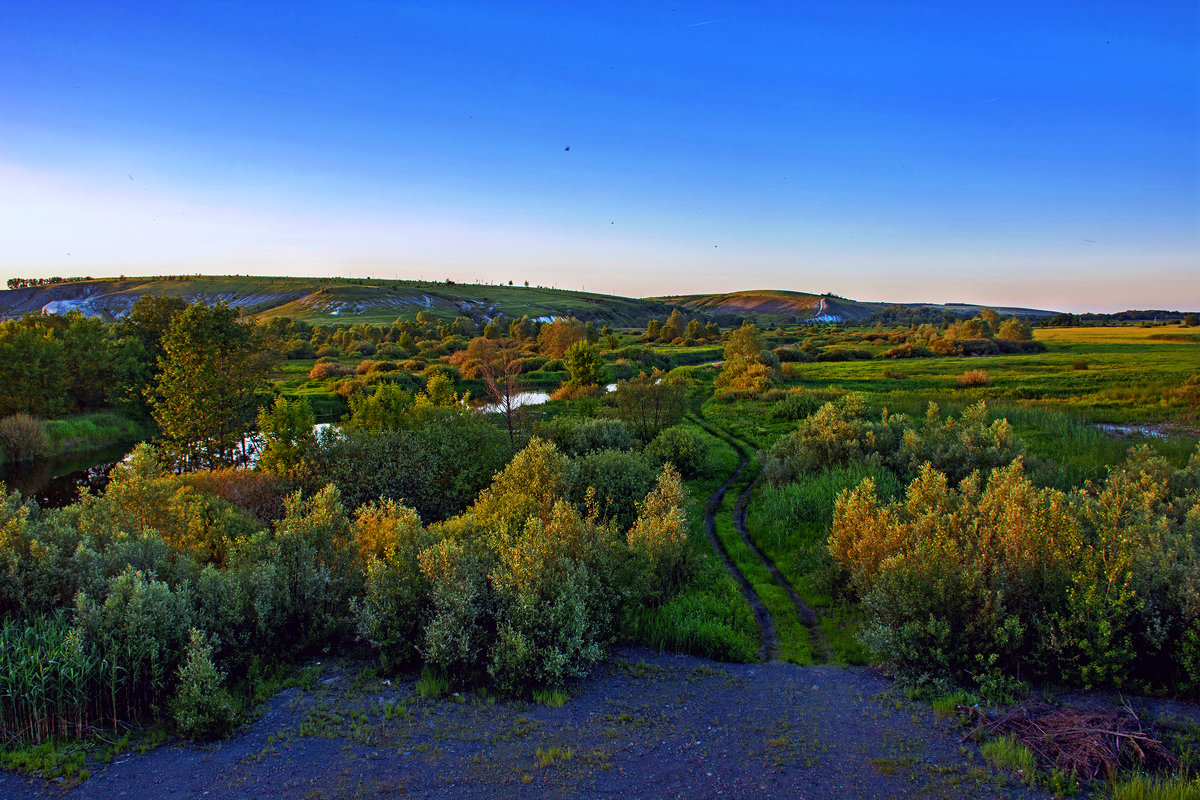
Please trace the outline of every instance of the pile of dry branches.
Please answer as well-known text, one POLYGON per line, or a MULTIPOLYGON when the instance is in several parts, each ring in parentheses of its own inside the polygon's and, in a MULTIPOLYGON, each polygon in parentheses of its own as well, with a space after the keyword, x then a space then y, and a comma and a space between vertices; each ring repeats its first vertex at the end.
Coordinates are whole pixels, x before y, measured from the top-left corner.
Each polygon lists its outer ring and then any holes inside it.
POLYGON ((1078 708, 1042 706, 1019 706, 1003 714, 962 707, 979 719, 978 727, 967 737, 977 737, 981 734, 994 735, 1011 735, 1029 747, 1041 763, 1086 780, 1110 775, 1121 768, 1174 770, 1178 765, 1177 760, 1152 731, 1145 727, 1131 708, 1078 708))

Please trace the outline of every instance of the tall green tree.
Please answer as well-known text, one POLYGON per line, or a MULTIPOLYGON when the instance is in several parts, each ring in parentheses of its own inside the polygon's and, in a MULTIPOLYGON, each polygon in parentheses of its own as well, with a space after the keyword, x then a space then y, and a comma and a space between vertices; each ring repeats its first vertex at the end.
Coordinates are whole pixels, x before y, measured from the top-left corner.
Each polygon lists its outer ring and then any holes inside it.
POLYGON ((162 354, 159 358, 159 374, 150 394, 152 413, 164 439, 164 449, 180 469, 189 470, 227 466, 245 454, 246 438, 254 426, 258 410, 266 399, 267 379, 274 354, 262 346, 261 337, 253 323, 239 319, 237 311, 224 303, 213 306, 197 302, 175 316, 162 340, 162 354))
POLYGON ((578 340, 567 349, 564 358, 564 363, 570 374, 569 385, 580 387, 594 386, 599 384, 601 373, 601 360, 598 348, 584 340, 578 340))
POLYGON ((53 336, 51 331, 38 325, 29 324, 23 319, 0 323, 0 417, 24 411, 37 416, 49 416, 65 411, 65 391, 63 351, 61 343, 53 336))
POLYGON ((752 396, 761 393, 771 386, 770 370, 772 366, 771 359, 761 342, 757 328, 747 321, 729 337, 724 349, 725 361, 721 372, 713 382, 719 395, 752 396))
POLYGON ((258 428, 264 440, 264 448, 257 465, 258 469, 287 477, 301 475, 305 460, 315 443, 314 426, 314 415, 307 398, 290 400, 279 396, 272 405, 264 407, 259 411, 258 428))

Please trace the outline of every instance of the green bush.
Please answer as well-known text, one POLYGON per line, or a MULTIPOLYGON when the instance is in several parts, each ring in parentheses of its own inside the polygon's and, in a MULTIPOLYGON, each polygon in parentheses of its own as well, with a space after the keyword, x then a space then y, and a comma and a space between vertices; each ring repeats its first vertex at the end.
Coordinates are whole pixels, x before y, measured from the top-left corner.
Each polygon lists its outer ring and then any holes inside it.
POLYGON ((355 539, 365 560, 365 589, 361 598, 352 600, 359 638, 372 644, 380 653, 383 667, 389 671, 411 663, 417 658, 421 630, 429 602, 429 589, 421 571, 420 558, 422 551, 434 541, 421 525, 415 512, 391 501, 359 508, 355 528, 355 539))
POLYGON ((49 445, 45 424, 25 413, 21 412, 0 419, 0 445, 6 458, 11 461, 22 461, 40 458, 47 453, 49 445))
POLYGON ((816 412, 823 403, 812 393, 804 390, 790 392, 771 409, 771 415, 777 419, 789 421, 796 421, 804 419, 816 412))
POLYGON ((711 454, 711 440, 695 429, 687 426, 678 425, 663 430, 646 446, 644 453, 651 463, 657 466, 667 463, 672 464, 684 478, 695 478, 708 473, 711 454))
POLYGON ((637 506, 646 496, 654 482, 655 473, 647 459, 641 453, 612 450, 601 450, 573 459, 574 473, 571 483, 570 498, 583 508, 589 500, 589 489, 598 511, 602 517, 613 520, 620 528, 627 529, 637 517, 637 506))
POLYGON ((1195 544, 1195 509, 1200 501, 1200 449, 1184 470, 1176 470, 1146 447, 1131 450, 1127 464, 1112 470, 1106 484, 1070 493, 1034 487, 1019 462, 993 470, 986 484, 976 472, 953 488, 946 476, 926 464, 901 501, 879 504, 871 480, 838 498, 829 545, 831 556, 846 570, 866 612, 864 636, 874 651, 910 678, 980 685, 1002 691, 1019 679, 1162 692, 1197 686, 1196 646, 1200 636, 1196 599, 1200 561, 1195 544))
POLYGON ((611 419, 589 419, 575 425, 571 433, 569 454, 580 455, 605 450, 628 450, 632 445, 631 434, 623 421, 611 419))
POLYGON ((76 598, 75 624, 80 634, 85 651, 106 661, 113 704, 122 710, 116 713, 128 719, 152 719, 163 709, 173 692, 192 622, 191 595, 185 586, 175 591, 165 584, 129 567, 110 582, 107 595, 102 601, 82 593, 76 598))
POLYGON ((212 649, 201 632, 193 628, 190 632, 190 638, 185 657, 178 674, 178 685, 172 704, 172 715, 179 733, 188 738, 205 741, 227 736, 233 730, 236 714, 235 704, 223 682, 225 676, 217 671, 212 659, 212 649))

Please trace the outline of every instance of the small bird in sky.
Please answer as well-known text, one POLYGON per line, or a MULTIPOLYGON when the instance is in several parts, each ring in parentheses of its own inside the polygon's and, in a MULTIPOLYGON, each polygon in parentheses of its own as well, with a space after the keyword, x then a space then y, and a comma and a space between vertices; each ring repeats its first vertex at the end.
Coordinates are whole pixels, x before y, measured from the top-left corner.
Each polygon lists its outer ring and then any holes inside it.
POLYGON ((128 175, 129 179, 132 181, 134 180, 132 176, 133 175, 128 175))
POLYGON ((564 149, 565 152, 570 150, 570 146, 566 146, 564 149))

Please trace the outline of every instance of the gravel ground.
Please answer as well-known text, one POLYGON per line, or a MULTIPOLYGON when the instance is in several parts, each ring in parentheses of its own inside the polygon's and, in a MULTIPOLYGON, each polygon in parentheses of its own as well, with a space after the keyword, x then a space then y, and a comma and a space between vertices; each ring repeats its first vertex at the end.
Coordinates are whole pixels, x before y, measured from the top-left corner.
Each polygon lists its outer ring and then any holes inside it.
POLYGON ((362 676, 363 662, 326 661, 314 690, 290 689, 270 700, 262 716, 227 741, 208 746, 173 742, 143 755, 121 754, 106 765, 92 765, 91 777, 75 789, 0 771, 0 798, 329 798, 339 797, 490 798, 1018 798, 1048 796, 984 765, 974 745, 961 743, 962 730, 909 700, 886 679, 868 668, 800 667, 780 663, 733 665, 639 648, 626 648, 576 688, 562 708, 501 701, 477 694, 431 700, 416 696, 412 679, 389 682, 362 676))

